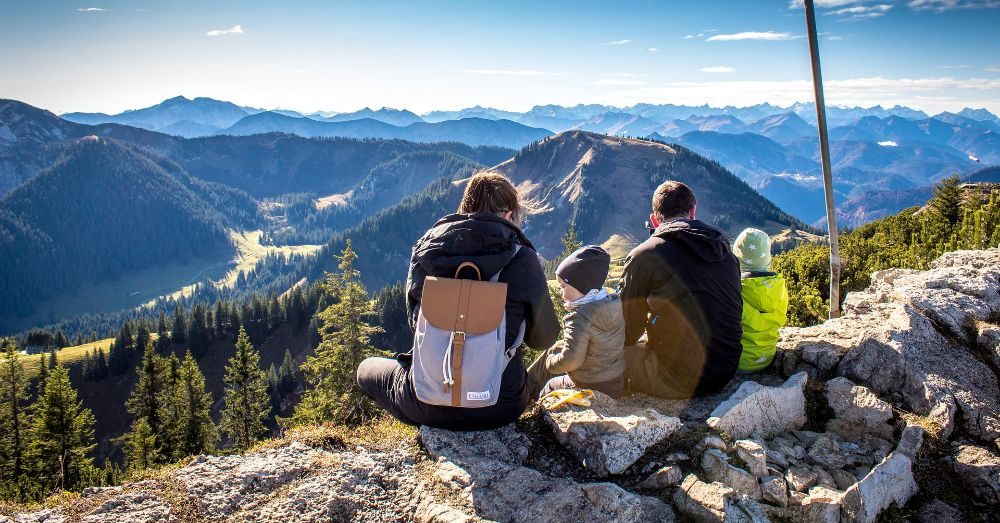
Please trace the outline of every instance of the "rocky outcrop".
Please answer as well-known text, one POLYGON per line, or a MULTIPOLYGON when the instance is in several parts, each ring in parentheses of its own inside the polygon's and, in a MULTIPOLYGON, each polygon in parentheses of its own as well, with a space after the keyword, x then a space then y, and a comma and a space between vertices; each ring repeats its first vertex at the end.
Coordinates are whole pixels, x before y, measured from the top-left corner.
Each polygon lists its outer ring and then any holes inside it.
POLYGON ((779 348, 788 355, 783 364, 788 371, 802 369, 821 377, 843 376, 880 394, 898 400, 903 408, 929 418, 939 425, 942 436, 948 437, 955 428, 956 414, 963 423, 963 430, 980 440, 989 441, 1000 438, 1000 388, 995 370, 980 355, 975 328, 978 322, 990 322, 1000 316, 1000 249, 982 251, 961 251, 945 254, 926 271, 895 269, 873 273, 871 287, 864 291, 850 294, 845 301, 843 317, 812 327, 783 329, 779 348))
POLYGON ((628 407, 595 390, 590 407, 584 407, 566 403, 557 410, 551 410, 547 407, 556 402, 556 398, 549 398, 542 405, 545 418, 552 428, 556 439, 570 450, 580 460, 583 465, 601 477, 622 473, 644 454, 649 447, 665 439, 681 427, 680 418, 664 415, 653 409, 628 407))
POLYGON ((926 271, 889 270, 874 274, 871 288, 848 296, 844 316, 813 327, 783 329, 775 371, 736 378, 722 393, 688 401, 662 400, 634 394, 615 401, 597 392, 591 407, 535 408, 515 425, 483 432, 455 432, 422 427, 415 437, 393 439, 371 449, 330 442, 338 438, 289 439, 245 455, 201 456, 126 486, 89 490, 43 509, 12 515, 19 522, 32 522, 345 521, 477 522, 482 521, 795 521, 824 522, 894 520, 943 521, 988 521, 1000 506, 1000 397, 997 374, 1000 369, 1000 249, 946 254, 926 271))

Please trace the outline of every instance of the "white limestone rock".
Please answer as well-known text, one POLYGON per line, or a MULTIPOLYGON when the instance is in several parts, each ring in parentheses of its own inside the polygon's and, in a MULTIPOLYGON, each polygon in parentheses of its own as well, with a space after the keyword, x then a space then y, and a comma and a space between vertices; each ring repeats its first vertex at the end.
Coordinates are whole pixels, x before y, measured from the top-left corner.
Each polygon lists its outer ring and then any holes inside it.
POLYGON ((919 489, 912 472, 912 461, 903 453, 893 452, 860 481, 849 488, 843 494, 842 509, 844 517, 851 521, 866 523, 875 521, 879 514, 892 505, 903 506, 919 489))
POLYGON ((788 505, 788 490, 787 483, 783 477, 775 475, 773 476, 770 475, 760 478, 760 486, 762 494, 762 499, 767 502, 779 506, 784 507, 788 505))
POLYGON ((177 521, 169 505, 154 495, 146 492, 137 492, 115 496, 98 507, 82 518, 83 523, 167 523, 177 521))
POLYGON ((758 478, 767 475, 767 452, 761 444, 752 440, 739 440, 734 443, 737 455, 746 465, 749 471, 753 476, 758 478))
POLYGON ((767 437, 801 428, 806 420, 804 388, 808 378, 806 373, 802 372, 791 377, 780 387, 767 387, 751 381, 744 382, 728 400, 720 404, 711 414, 706 422, 711 428, 725 433, 734 438, 767 437))
POLYGON ((668 487, 674 486, 679 484, 683 478, 683 473, 680 467, 675 465, 663 467, 649 475, 644 480, 637 484, 638 488, 653 490, 659 490, 668 487))
POLYGON ((746 471, 730 464, 728 456, 717 449, 710 449, 703 454, 701 465, 710 481, 723 483, 740 493, 751 497, 756 500, 761 500, 761 491, 756 478, 746 471))
POLYGON ((697 522, 712 523, 724 521, 735 521, 750 523, 762 523, 770 521, 763 509, 752 499, 721 483, 707 483, 700 480, 693 474, 689 474, 683 481, 681 485, 674 494, 673 501, 678 510, 689 519, 697 522))
POLYGON ((284 447, 247 455, 213 456, 201 455, 175 473, 175 478, 187 489, 189 494, 205 514, 211 517, 226 517, 237 509, 262 501, 270 492, 297 479, 326 453, 296 442, 284 447))
POLYGON ((544 417, 553 430, 556 439, 581 461, 583 465, 601 477, 622 473, 644 454, 649 447, 670 436, 682 426, 679 418, 664 415, 653 409, 639 409, 629 408, 596 390, 590 407, 570 405, 554 410, 544 409, 544 417))
POLYGON ((892 428, 889 423, 893 416, 892 408, 888 403, 880 399, 866 387, 856 385, 844 377, 838 377, 826 382, 826 397, 829 405, 834 412, 836 418, 827 422, 827 430, 848 439, 858 439, 862 434, 869 433, 887 439, 892 437, 892 428))

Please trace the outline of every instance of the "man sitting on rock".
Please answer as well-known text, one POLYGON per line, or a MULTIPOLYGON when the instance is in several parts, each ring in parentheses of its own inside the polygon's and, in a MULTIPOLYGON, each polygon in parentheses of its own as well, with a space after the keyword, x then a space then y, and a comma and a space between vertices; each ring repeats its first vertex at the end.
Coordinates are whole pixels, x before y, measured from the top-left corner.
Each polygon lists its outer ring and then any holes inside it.
POLYGON ((715 392, 723 388, 734 376, 741 358, 742 310, 739 263, 731 251, 729 241, 723 232, 695 218, 697 201, 692 190, 683 183, 668 181, 660 185, 653 196, 651 221, 655 228, 648 239, 631 251, 626 261, 620 290, 625 318, 625 389, 671 399, 687 398, 715 392))

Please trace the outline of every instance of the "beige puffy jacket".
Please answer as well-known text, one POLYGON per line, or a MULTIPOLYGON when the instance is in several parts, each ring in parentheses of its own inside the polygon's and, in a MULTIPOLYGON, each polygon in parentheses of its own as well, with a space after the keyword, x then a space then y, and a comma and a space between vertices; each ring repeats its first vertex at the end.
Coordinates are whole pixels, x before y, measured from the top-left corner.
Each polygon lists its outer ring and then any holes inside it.
POLYGON ((624 373, 624 320, 621 300, 617 294, 610 294, 607 298, 583 304, 569 311, 564 320, 563 339, 557 342, 545 354, 545 366, 547 371, 554 375, 567 374, 578 384, 600 383, 619 377, 624 373))

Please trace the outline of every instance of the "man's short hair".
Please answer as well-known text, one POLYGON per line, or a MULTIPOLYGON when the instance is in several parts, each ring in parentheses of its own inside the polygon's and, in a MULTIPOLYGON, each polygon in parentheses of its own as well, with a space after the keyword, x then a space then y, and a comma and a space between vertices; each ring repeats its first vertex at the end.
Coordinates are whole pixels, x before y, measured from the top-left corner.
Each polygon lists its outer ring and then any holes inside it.
POLYGON ((686 185, 680 182, 669 180, 660 185, 655 191, 652 202, 652 209, 658 219, 668 219, 683 216, 687 216, 690 211, 696 204, 696 198, 694 192, 686 185))

